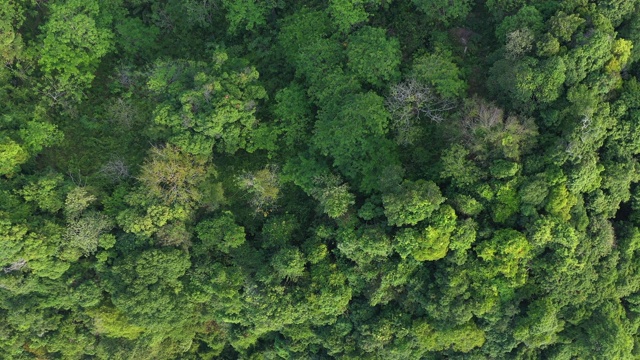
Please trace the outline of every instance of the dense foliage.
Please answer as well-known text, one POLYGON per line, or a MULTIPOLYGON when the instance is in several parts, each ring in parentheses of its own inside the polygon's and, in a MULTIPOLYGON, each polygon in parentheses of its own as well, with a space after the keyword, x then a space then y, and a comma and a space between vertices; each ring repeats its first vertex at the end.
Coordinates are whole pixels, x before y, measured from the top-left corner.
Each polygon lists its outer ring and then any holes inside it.
POLYGON ((640 357, 640 8, 639 0, 302 0, 0 0, 0 340, 0 359, 556 359, 628 359, 640 357))

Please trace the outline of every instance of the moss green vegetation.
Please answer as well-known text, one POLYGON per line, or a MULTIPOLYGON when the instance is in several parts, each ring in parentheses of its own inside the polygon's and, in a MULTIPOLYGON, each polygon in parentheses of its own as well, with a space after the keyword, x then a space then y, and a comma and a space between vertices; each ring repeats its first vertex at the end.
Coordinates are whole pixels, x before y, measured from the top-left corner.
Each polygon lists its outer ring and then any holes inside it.
POLYGON ((640 0, 329 0, 0 0, 0 359, 188 359, 478 359, 632 359, 640 357, 640 0))

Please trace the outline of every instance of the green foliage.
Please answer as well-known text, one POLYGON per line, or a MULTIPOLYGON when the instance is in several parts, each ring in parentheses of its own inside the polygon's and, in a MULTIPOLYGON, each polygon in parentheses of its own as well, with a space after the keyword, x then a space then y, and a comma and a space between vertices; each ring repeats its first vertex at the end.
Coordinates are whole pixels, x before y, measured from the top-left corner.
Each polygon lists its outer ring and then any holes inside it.
POLYGON ((483 210, 483 206, 476 198, 463 194, 457 194, 452 200, 455 206, 456 210, 460 213, 470 216, 475 216, 479 214, 483 210))
POLYGON ((388 38, 384 29, 367 26, 365 26, 349 36, 347 49, 348 67, 359 80, 374 85, 380 85, 384 82, 396 80, 399 76, 398 68, 400 63, 400 48, 399 41, 395 38, 388 38))
POLYGON ((152 54, 156 47, 155 42, 159 34, 159 29, 154 26, 147 26, 138 18, 125 18, 115 26, 118 35, 116 38, 116 44, 126 56, 148 58, 152 57, 152 54))
POLYGON ((344 32, 348 32, 353 26, 366 21, 370 15, 364 7, 372 3, 379 3, 379 0, 331 0, 329 5, 328 10, 335 24, 340 31, 344 32))
POLYGON ((16 173, 19 169, 19 166, 27 161, 29 157, 28 152, 13 140, 4 138, 0 144, 0 175, 8 176, 10 177, 16 173))
POLYGON ((577 14, 567 14, 562 11, 558 11, 549 21, 551 31, 555 37, 562 41, 567 42, 571 40, 573 35, 579 27, 585 23, 586 21, 577 14))
POLYGON ((386 216, 391 225, 400 226, 407 224, 414 225, 430 216, 433 211, 437 209, 446 199, 442 196, 438 187, 435 183, 422 180, 413 182, 406 179, 396 193, 383 195, 383 202, 386 216))
POLYGON ((5 265, 17 260, 16 256, 20 251, 23 246, 22 242, 28 230, 26 226, 17 224, 13 224, 9 221, 3 219, 0 225, 0 232, 3 246, 0 260, 5 265))
POLYGON ((63 183, 63 177, 58 174, 51 174, 48 176, 44 176, 37 180, 37 182, 31 182, 19 190, 19 194, 27 201, 36 203, 40 209, 54 213, 61 209, 63 207, 64 203, 62 199, 61 186, 63 183))
POLYGON ((532 146, 537 133, 537 127, 533 119, 510 116, 505 117, 502 109, 478 99, 472 99, 465 104, 464 115, 461 126, 466 147, 473 154, 483 159, 503 157, 509 159, 516 160, 532 146))
POLYGON ((248 146, 250 140, 249 135, 258 123, 254 115, 257 105, 257 101, 266 97, 265 89, 256 84, 258 74, 253 67, 230 68, 227 55, 216 51, 210 63, 180 60, 155 63, 147 84, 152 93, 164 100, 156 108, 154 115, 154 123, 158 125, 159 136, 167 139, 173 144, 190 153, 197 155, 208 156, 214 146, 220 152, 233 153, 248 146))
POLYGON ((62 238, 64 242, 63 251, 71 253, 65 256, 72 258, 80 254, 86 256, 95 253, 98 249, 99 244, 106 248, 110 247, 113 240, 108 237, 105 233, 113 227, 112 221, 106 215, 95 212, 89 212, 81 217, 69 219, 66 230, 63 234, 62 238))
POLYGON ((515 107, 529 110, 531 105, 531 99, 543 104, 555 101, 561 94, 566 77, 567 67, 564 60, 560 57, 552 57, 541 62, 529 57, 527 57, 514 64, 512 60, 502 60, 496 63, 491 70, 492 79, 495 81, 494 85, 494 91, 498 91, 509 96, 515 107))
POLYGON ((639 357, 640 265, 640 86, 637 82, 640 32, 637 1, 418 0, 397 2, 375 0, 287 1, 273 0, 70 0, 48 1, 0 1, 0 317, 0 359, 336 359, 631 359, 639 357))
POLYGON ((476 165, 466 159, 470 153, 462 146, 458 144, 454 144, 444 152, 441 158, 443 171, 441 173, 441 178, 451 178, 453 183, 458 186, 467 186, 475 183, 480 179, 481 171, 476 165))
POLYGON ((6 2, 0 6, 0 56, 5 63, 11 64, 20 56, 24 47, 21 34, 18 30, 20 26, 23 22, 25 17, 24 12, 24 8, 18 2, 6 2))
POLYGON ((365 265, 377 260, 378 261, 384 260, 392 251, 392 246, 388 235, 379 227, 365 227, 360 229, 346 228, 342 229, 337 233, 338 248, 344 256, 360 265, 365 265))
POLYGON ((423 321, 416 321, 413 326, 416 339, 420 347, 428 351, 440 351, 451 348, 452 350, 466 353, 477 347, 483 346, 485 340, 485 335, 483 331, 479 329, 475 323, 471 322, 462 326, 449 329, 439 330, 423 321))
POLYGON ((500 179, 512 177, 518 172, 519 168, 518 163, 501 160, 496 160, 498 161, 494 162, 490 168, 491 175, 495 178, 500 179))
POLYGON ((395 249, 404 259, 411 254, 416 261, 434 261, 445 257, 448 251, 452 232, 454 231, 456 223, 456 216, 454 210, 448 206, 443 206, 434 216, 429 226, 420 231, 413 228, 406 228, 401 230, 397 235, 395 249))
POLYGON ((328 175, 326 176, 318 176, 314 181, 316 187, 312 190, 311 195, 318 200, 324 212, 331 218, 337 218, 345 214, 351 206, 355 204, 355 196, 349 192, 348 184, 342 183, 339 177, 332 175, 328 175))
POLYGON ((159 328, 164 330, 182 323, 188 319, 182 318, 185 309, 177 309, 179 302, 173 301, 178 299, 183 286, 179 279, 191 265, 188 256, 182 251, 175 249, 152 249, 139 253, 132 253, 117 260, 109 270, 105 269, 106 289, 111 294, 111 300, 117 309, 129 318, 134 320, 134 324, 147 328, 159 328), (145 299, 144 303, 139 301, 145 299))
POLYGON ((560 309, 552 303, 550 299, 547 299, 535 302, 529 306, 526 316, 522 318, 514 332, 514 336, 528 346, 536 348, 543 347, 557 342, 558 338, 558 333, 562 331, 564 327, 564 321, 558 319, 558 313, 560 309))
POLYGON ((426 16, 429 22, 442 24, 446 26, 464 19, 469 13, 471 9, 472 2, 468 0, 455 0, 446 4, 436 0, 412 0, 413 4, 426 16))
POLYGON ((247 0, 238 1, 226 0, 221 0, 222 5, 227 12, 226 17, 229 24, 229 32, 233 33, 237 32, 240 27, 244 27, 245 30, 252 30, 256 27, 265 24, 268 12, 271 11, 278 6, 278 1, 272 0, 265 1, 247 0))
POLYGON ((148 237, 153 235, 162 227, 173 221, 185 221, 189 216, 189 211, 185 208, 180 206, 172 207, 164 205, 150 205, 142 210, 136 209, 135 206, 145 204, 146 200, 144 195, 134 193, 128 200, 128 203, 131 207, 124 210, 118 214, 116 219, 121 228, 126 232, 148 237))
POLYGON ((281 142, 292 148, 295 146, 303 146, 309 137, 311 114, 310 104, 305 93, 304 88, 296 84, 292 85, 279 91, 275 97, 276 104, 274 110, 274 114, 278 123, 278 132, 284 133, 281 142))
POLYGON ((63 134, 57 129, 56 125, 50 123, 38 121, 27 121, 18 132, 19 135, 23 143, 23 147, 33 155, 42 151, 44 147, 48 147, 59 144, 63 138, 63 134))
POLYGON ((123 314, 114 309, 106 308, 102 308, 89 312, 95 320, 95 330, 98 334, 102 334, 109 337, 118 338, 124 338, 129 340, 133 340, 139 337, 144 332, 144 328, 137 326, 131 324, 123 314))
POLYGON ((294 280, 302 276, 305 270, 305 262, 304 255, 297 249, 291 248, 281 250, 271 259, 271 265, 278 276, 283 279, 294 280))
POLYGON ((554 187, 550 190, 547 202, 545 206, 545 210, 554 216, 565 221, 567 221, 571 218, 570 209, 575 205, 577 201, 574 195, 570 194, 567 190, 566 186, 561 185, 554 187))
POLYGON ((494 236, 488 241, 483 242, 476 247, 475 250, 479 257, 486 263, 487 270, 493 277, 500 274, 512 281, 514 285, 523 285, 526 280, 526 270, 525 265, 530 256, 531 246, 523 234, 515 230, 509 229, 502 229, 495 232, 494 236))
POLYGON ((262 169, 255 172, 243 174, 238 180, 239 182, 239 186, 249 192, 251 195, 250 203, 257 212, 264 211, 276 201, 279 195, 280 189, 278 171, 277 167, 268 165, 262 169))
POLYGON ((496 35, 500 41, 504 41, 508 39, 508 35, 514 31, 520 30, 525 32, 530 31, 534 34, 536 34, 544 28, 542 15, 536 7, 532 6, 524 6, 517 11, 514 15, 505 17, 496 29, 496 35))
POLYGON ((170 145, 161 148, 153 148, 147 161, 142 168, 142 172, 138 178, 150 196, 160 199, 166 204, 180 203, 185 204, 193 202, 198 202, 201 198, 201 194, 197 186, 204 180, 206 172, 204 166, 205 162, 198 158, 186 153, 182 152, 177 148, 170 145))
POLYGON ((600 30, 595 30, 589 37, 584 39, 584 45, 572 49, 567 55, 566 60, 567 66, 566 81, 566 85, 571 86, 576 84, 585 79, 589 73, 602 69, 607 62, 612 58, 612 43, 610 40, 610 34, 600 30))
POLYGON ((245 233, 243 227, 236 225, 231 212, 225 212, 222 216, 209 220, 204 220, 197 225, 196 230, 198 237, 203 243, 195 248, 203 252, 212 249, 216 249, 225 253, 229 253, 231 249, 239 247, 245 242, 245 233))
POLYGON ((42 27, 42 48, 41 56, 38 62, 49 82, 44 92, 54 99, 60 96, 78 100, 82 97, 82 91, 89 86, 94 77, 94 73, 102 57, 106 55, 111 48, 113 35, 109 30, 98 25, 96 19, 99 14, 100 6, 97 1, 68 0, 63 2, 50 5, 50 14, 48 20, 42 27))
POLYGON ((366 190, 375 188, 379 186, 377 178, 379 173, 383 167, 392 165, 397 161, 392 158, 393 154, 392 146, 384 136, 387 130, 389 114, 385 108, 383 98, 373 92, 354 95, 347 100, 348 105, 341 108, 337 114, 326 110, 319 114, 313 141, 321 154, 331 156, 334 160, 333 164, 349 179, 361 180, 361 189, 366 190), (378 163, 372 163, 372 159, 376 159, 378 163), (381 158, 380 154, 387 155, 381 158))
POLYGON ((436 52, 419 56, 414 60, 412 68, 411 77, 417 80, 432 85, 436 92, 440 95, 446 98, 451 98, 459 96, 463 94, 467 87, 466 83, 461 79, 462 73, 456 64, 450 51, 442 50, 437 50, 436 52))

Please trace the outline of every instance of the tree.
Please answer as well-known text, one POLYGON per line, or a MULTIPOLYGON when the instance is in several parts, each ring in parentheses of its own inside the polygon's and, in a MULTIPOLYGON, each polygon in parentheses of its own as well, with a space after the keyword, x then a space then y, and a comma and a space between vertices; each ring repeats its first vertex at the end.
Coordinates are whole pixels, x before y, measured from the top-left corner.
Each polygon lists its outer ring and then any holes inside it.
POLYGON ((348 67, 353 74, 361 81, 374 85, 379 86, 384 82, 397 79, 399 75, 398 67, 400 63, 400 45, 396 38, 387 38, 385 29, 366 26, 350 35, 347 47, 348 67))
POLYGON ((437 329, 423 320, 417 320, 413 322, 412 331, 419 347, 427 351, 441 351, 450 348, 457 351, 466 353, 477 347, 483 346, 485 339, 485 334, 474 322, 470 322, 464 325, 445 329, 437 329))
POLYGON ((525 265, 530 257, 531 246, 524 235, 516 230, 508 229, 499 229, 490 240, 480 243, 476 246, 475 250, 479 258, 481 258, 487 269, 489 278, 499 275, 504 276, 512 286, 521 286, 525 283, 527 274, 525 265))
POLYGON ((419 222, 429 217, 445 200, 438 187, 435 183, 421 180, 413 182, 406 179, 396 193, 383 195, 383 203, 385 211, 389 224, 397 226, 407 225, 415 225, 419 222))
POLYGON ((389 140, 384 137, 387 131, 389 115, 383 104, 383 98, 372 92, 353 95, 346 99, 345 104, 337 109, 323 109, 315 125, 316 130, 312 141, 321 154, 331 156, 334 164, 346 178, 359 184, 364 191, 369 191, 379 186, 378 174, 386 167, 397 164, 395 150, 389 140))
POLYGON ((632 1, 624 0, 608 0, 598 4, 598 12, 609 19, 614 27, 619 26, 621 22, 633 15, 635 8, 636 4, 632 1))
POLYGON ((0 175, 12 177, 19 169, 19 166, 28 161, 29 155, 27 151, 16 142, 5 137, 0 144, 0 175))
POLYGON ((530 29, 526 28, 517 29, 508 33, 507 36, 507 41, 505 45, 505 49, 506 57, 510 59, 516 59, 526 54, 532 50, 534 39, 534 34, 530 29))
POLYGON ((415 6, 427 16, 429 22, 442 24, 446 26, 450 25, 465 18, 471 10, 471 2, 468 0, 456 0, 445 4, 436 0, 412 0, 415 6))
POLYGON ((465 147, 478 158, 485 160, 489 157, 503 157, 509 159, 517 160, 533 146, 536 139, 537 127, 533 119, 510 116, 505 118, 503 110, 478 98, 474 98, 466 102, 464 108, 465 114, 460 124, 465 147))
POLYGON ((166 204, 172 204, 176 203, 185 204, 197 204, 201 199, 202 195, 198 188, 200 184, 206 177, 205 161, 201 158, 181 151, 176 147, 172 145, 167 145, 161 148, 156 147, 152 148, 148 159, 142 168, 142 171, 138 178, 144 187, 148 194, 160 200, 166 204))
POLYGON ((375 6, 380 4, 380 0, 331 0, 327 9, 331 16, 337 28, 342 32, 348 33, 351 28, 356 25, 367 21, 370 15, 367 11, 366 7, 375 6))
POLYGON ((246 172, 238 178, 238 185, 243 189, 249 192, 251 195, 250 203, 256 212, 262 212, 267 215, 269 207, 273 206, 279 195, 280 191, 280 183, 278 171, 279 171, 278 167, 274 165, 267 165, 263 169, 253 172, 246 172))
POLYGON ((537 35, 544 28, 542 15, 536 7, 529 5, 521 7, 514 15, 505 17, 496 29, 496 35, 500 41, 504 44, 506 43, 509 34, 515 31, 531 32, 533 35, 537 35))
POLYGON ((155 26, 146 26, 141 19, 135 18, 125 18, 116 24, 115 28, 118 35, 116 38, 116 44, 126 56, 137 57, 146 59, 151 58, 153 53, 156 48, 156 40, 159 35, 159 29, 155 26))
POLYGON ((232 33, 236 33, 242 26, 246 30, 250 31, 257 27, 266 23, 267 14, 275 8, 279 6, 279 2, 272 0, 267 1, 245 0, 240 1, 224 0, 219 0, 227 11, 226 18, 229 23, 229 27, 228 30, 232 33))
POLYGON ((386 99, 385 104, 391 115, 390 127, 395 131, 396 135, 397 143, 401 145, 411 145, 417 139, 420 134, 420 120, 425 119, 437 122, 443 121, 447 111, 454 109, 454 103, 449 100, 439 98, 430 87, 414 79, 413 79, 394 85, 386 99))
POLYGON ((630 354, 633 347, 633 338, 629 332, 630 324, 623 306, 619 302, 610 300, 605 302, 590 316, 588 320, 584 321, 579 328, 583 336, 579 336, 576 345, 570 348, 575 356, 580 356, 587 357, 591 356, 617 358, 622 358, 630 354))
POLYGON ((83 97, 83 90, 89 86, 94 77, 93 73, 97 67, 101 58, 107 54, 111 48, 113 35, 108 29, 100 27, 96 22, 100 7, 97 1, 68 0, 62 3, 51 4, 48 21, 42 26, 42 39, 43 47, 42 54, 38 62, 49 82, 44 91, 56 101, 56 91, 63 97, 77 101, 83 97))
POLYGON ((452 234, 455 229, 456 223, 456 216, 454 210, 449 206, 445 205, 438 210, 433 216, 428 226, 421 231, 414 228, 406 228, 401 230, 396 237, 396 243, 394 247, 401 257, 405 258, 411 255, 416 261, 434 261, 444 258, 448 252, 452 234))
POLYGON ((154 122, 157 126, 153 135, 167 140, 174 145, 194 155, 209 156, 213 148, 220 152, 233 153, 240 149, 247 148, 251 141, 251 131, 258 125, 254 114, 257 106, 257 101, 266 97, 266 91, 256 83, 259 74, 253 67, 229 64, 227 54, 216 51, 210 63, 180 60, 168 62, 157 62, 152 71, 147 84, 150 91, 161 100, 154 112, 154 122))
POLYGON ((467 87, 465 82, 462 78, 462 73, 454 61, 452 53, 446 50, 436 49, 437 51, 419 56, 414 59, 411 72, 411 78, 423 83, 428 84, 434 88, 439 95, 445 98, 454 98, 462 96, 467 87))
MULTIPOLYGON (((314 48, 318 48, 322 39, 328 37, 331 28, 330 23, 330 19, 325 12, 319 11, 311 11, 308 9, 304 8, 299 11, 283 19, 282 29, 278 35, 278 41, 284 52, 286 57, 295 65, 297 71, 301 71, 305 76, 309 76, 312 71, 311 67, 302 66, 305 62, 310 60, 314 62, 315 58, 309 58, 308 54, 312 53, 314 48)), ((317 65, 323 64, 329 66, 339 59, 333 51, 327 54, 328 56, 319 58, 317 65)), ((321 50, 326 53, 326 46, 320 46, 321 50)))
POLYGON ((294 281, 299 278, 304 274, 306 261, 303 254, 297 248, 285 248, 278 251, 272 259, 271 264, 278 277, 290 281, 294 281))
POLYGON ((444 151, 441 157, 442 169, 440 176, 445 179, 449 179, 450 178, 455 186, 462 187, 468 186, 478 182, 483 174, 481 170, 473 162, 468 160, 470 152, 461 145, 459 144, 455 144, 444 151))
POLYGON ((309 359, 632 359, 640 356, 636 341, 640 333, 640 90, 637 46, 640 30, 636 0, 564 1, 489 0, 414 1, 348 0, 290 2, 279 0, 57 0, 0 0, 0 359, 309 359))
POLYGON ((566 81, 566 85, 571 86, 575 85, 584 80, 588 74, 603 69, 604 65, 611 59, 613 55, 611 51, 613 43, 609 40, 611 34, 601 30, 593 30, 593 33, 586 37, 583 36, 583 45, 575 48, 568 52, 565 62, 567 66, 566 81))
POLYGON ((114 263, 112 267, 101 269, 104 279, 104 288, 110 295, 111 300, 118 311, 127 316, 133 324, 157 333, 161 339, 167 337, 173 332, 183 331, 187 327, 191 305, 185 303, 181 307, 179 300, 182 296, 183 283, 180 279, 191 265, 188 255, 180 250, 172 248, 151 249, 138 253, 127 254, 114 263))
POLYGON ((550 190, 546 205, 545 206, 545 210, 551 214, 567 222, 571 217, 570 210, 577 202, 576 196, 568 192, 566 187, 563 183, 554 187, 550 190))
POLYGON ((347 258, 354 261, 357 265, 366 265, 376 261, 384 261, 392 251, 392 245, 389 236, 380 227, 374 226, 366 226, 359 228, 343 228, 338 230, 337 237, 337 246, 341 254, 347 258))
POLYGON ((232 212, 226 211, 220 216, 213 219, 202 220, 196 227, 196 232, 202 243, 195 247, 195 252, 206 252, 215 249, 224 253, 229 253, 231 250, 240 246, 245 242, 245 232, 243 227, 237 225, 234 220, 232 212))
POLYGON ((20 32, 18 30, 24 21, 24 9, 20 4, 7 2, 0 6, 0 34, 0 59, 2 59, 5 64, 12 64, 15 60, 20 58, 24 46, 20 32))
POLYGON ((337 218, 345 214, 351 206, 355 204, 355 196, 349 192, 349 187, 347 183, 343 183, 341 178, 332 174, 329 174, 325 176, 319 176, 315 178, 314 182, 317 186, 312 190, 311 194, 315 199, 319 201, 324 213, 325 213, 332 218, 337 218))
POLYGON ((488 0, 486 5, 489 10, 491 14, 495 14, 495 16, 499 18, 503 17, 505 13, 510 13, 514 12, 519 9, 526 4, 526 0, 488 0))
POLYGON ((283 89, 279 90, 275 97, 276 103, 273 110, 277 124, 277 130, 271 130, 282 135, 279 146, 291 149, 302 147, 309 141, 309 136, 312 123, 312 111, 310 101, 305 93, 304 87, 293 82, 291 85, 283 89))
POLYGON ((98 246, 105 248, 111 248, 115 242, 115 238, 106 233, 113 228, 112 220, 105 215, 98 212, 89 212, 81 217, 69 219, 66 230, 63 235, 63 239, 65 243, 63 246, 65 251, 70 252, 67 256, 71 259, 76 259, 78 255, 82 255, 87 256, 93 254, 98 250, 98 246))
POLYGON ((565 42, 569 42, 577 29, 585 23, 585 20, 581 18, 578 14, 567 14, 562 11, 558 11, 549 21, 552 34, 560 40, 565 42))
POLYGON ((564 328, 564 321, 558 319, 559 308, 548 298, 543 300, 539 300, 531 304, 528 308, 526 316, 519 319, 517 327, 514 332, 514 336, 520 341, 524 342, 528 347, 535 348, 541 348, 556 343, 559 339, 559 334, 564 328))
POLYGON ((527 111, 531 111, 531 99, 541 104, 550 103, 559 98, 563 90, 563 85, 566 79, 565 74, 567 70, 567 66, 562 57, 552 57, 543 61, 538 61, 530 57, 526 57, 514 63, 512 60, 502 60, 496 63, 491 71, 493 91, 497 92, 501 92, 507 95, 510 99, 510 103, 513 107, 527 111))

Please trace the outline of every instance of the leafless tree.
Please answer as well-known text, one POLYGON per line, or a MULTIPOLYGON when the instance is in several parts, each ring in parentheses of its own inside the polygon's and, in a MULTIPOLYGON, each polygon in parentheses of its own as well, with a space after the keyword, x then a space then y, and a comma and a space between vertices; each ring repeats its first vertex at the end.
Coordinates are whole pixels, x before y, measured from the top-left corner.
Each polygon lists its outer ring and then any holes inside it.
POLYGON ((489 129, 503 124, 504 114, 503 110, 492 104, 481 100, 477 100, 471 102, 465 106, 464 116, 461 124, 464 132, 467 137, 472 137, 475 132, 479 130, 486 132, 489 129))
POLYGON ((101 174, 109 179, 114 182, 118 182, 124 180, 130 176, 129 172, 129 168, 125 162, 120 158, 114 158, 103 165, 100 171, 101 174))
POLYGON ((134 75, 130 69, 123 67, 117 70, 116 78, 119 83, 125 88, 129 88, 134 85, 135 81, 134 79, 134 75))
POLYGON ((426 119, 437 122, 443 121, 446 112, 455 108, 454 102, 450 100, 440 98, 429 86, 414 79, 410 79, 392 87, 389 95, 386 100, 386 106, 392 116, 391 124, 397 135, 397 141, 401 144, 411 144, 414 140, 417 129, 418 121, 422 119, 426 119))
POLYGON ((515 30, 507 34, 507 42, 505 46, 506 57, 510 59, 517 59, 531 50, 533 45, 534 39, 534 34, 529 28, 525 27, 520 29, 515 30))
POLYGON ((113 226, 111 219, 105 215, 97 212, 91 212, 79 217, 70 219, 66 229, 62 236, 66 246, 80 250, 83 255, 88 255, 93 253, 97 250, 101 235, 108 232, 113 226))
POLYGON ((119 98, 110 103, 108 106, 109 121, 121 128, 130 129, 139 115, 137 108, 131 103, 131 101, 119 98))
POLYGON ((537 128, 533 119, 531 118, 512 115, 506 116, 503 110, 493 104, 474 97, 465 103, 463 110, 463 116, 460 123, 461 135, 465 142, 465 146, 472 152, 477 152, 483 149, 489 148, 494 150, 499 149, 508 153, 504 156, 512 157, 516 157, 526 148, 533 143, 529 140, 534 138, 537 133, 537 128), (505 143, 504 138, 511 139, 505 143))
POLYGON ((27 263, 28 262, 24 259, 20 259, 16 261, 9 266, 4 268, 3 271, 6 273, 10 273, 10 272, 19 270, 23 268, 27 263))
POLYGON ((212 24, 214 17, 214 15, 219 9, 218 1, 208 0, 183 0, 183 5, 187 13, 192 21, 197 24, 204 27, 212 24))
POLYGON ((279 168, 277 165, 269 164, 262 169, 254 172, 246 172, 238 177, 238 185, 251 194, 250 203, 258 213, 262 213, 267 214, 269 208, 273 207, 279 196, 280 190, 279 168))
POLYGON ((83 176, 80 172, 80 170, 77 170, 77 175, 73 173, 71 169, 68 171, 68 175, 72 182, 78 187, 79 187, 83 188, 87 186, 87 183, 86 176, 83 180, 83 176))

